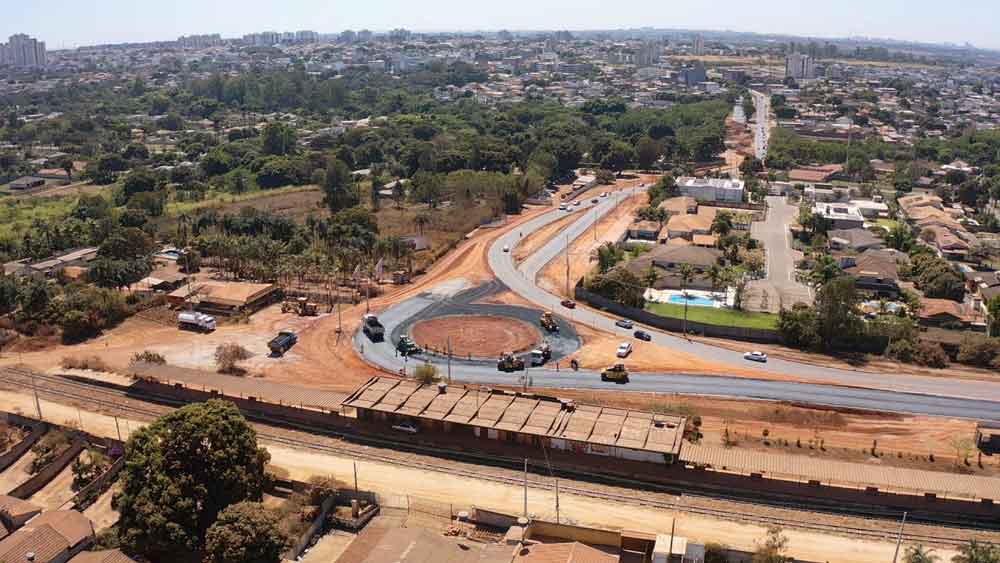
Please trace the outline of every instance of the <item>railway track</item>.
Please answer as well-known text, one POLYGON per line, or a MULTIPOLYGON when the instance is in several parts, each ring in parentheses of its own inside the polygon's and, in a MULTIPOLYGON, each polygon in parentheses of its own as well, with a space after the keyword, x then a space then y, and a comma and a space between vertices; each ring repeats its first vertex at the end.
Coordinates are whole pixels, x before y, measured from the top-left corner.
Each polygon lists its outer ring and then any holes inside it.
MULTIPOLYGON (((871 510, 869 515, 859 515, 850 510, 838 515, 861 521, 860 525, 843 525, 806 520, 800 516, 817 513, 806 506, 787 503, 764 502, 763 506, 798 511, 796 517, 772 516, 749 510, 738 510, 701 506, 685 502, 685 498, 723 500, 751 505, 745 498, 705 495, 666 485, 614 476, 588 474, 577 470, 553 469, 546 464, 532 463, 535 474, 526 479, 529 489, 552 491, 556 488, 556 474, 560 475, 558 489, 561 493, 613 502, 689 513, 758 525, 769 525, 883 541, 896 539, 895 520, 900 515, 890 511, 871 510), (580 486, 590 481, 578 479, 582 475, 602 478, 602 486, 580 486), (600 489, 608 488, 640 488, 631 494, 600 489), (661 498, 640 493, 652 491, 671 498, 661 498), (544 478, 538 477, 547 473, 551 476, 544 478)), ((150 403, 113 388, 58 376, 8 368, 0 371, 0 382, 18 384, 23 389, 36 390, 39 395, 89 404, 108 411, 154 419, 173 410, 167 403, 182 407, 183 402, 161 397, 149 397, 156 402, 150 403), (132 402, 140 402, 145 406, 137 406, 132 402)), ((524 486, 525 477, 498 474, 410 459, 373 450, 368 447, 326 443, 293 435, 284 429, 267 425, 267 420, 257 416, 257 434, 262 441, 301 450, 307 450, 512 486, 524 486)), ((464 454, 406 443, 377 439, 345 432, 316 428, 275 420, 274 423, 325 438, 360 440, 381 447, 424 455, 433 455, 467 460, 517 471, 522 461, 488 456, 464 454)), ((952 547, 962 545, 975 537, 974 531, 965 526, 927 519, 910 522, 951 530, 955 535, 947 536, 903 530, 903 540, 907 542, 952 547)))

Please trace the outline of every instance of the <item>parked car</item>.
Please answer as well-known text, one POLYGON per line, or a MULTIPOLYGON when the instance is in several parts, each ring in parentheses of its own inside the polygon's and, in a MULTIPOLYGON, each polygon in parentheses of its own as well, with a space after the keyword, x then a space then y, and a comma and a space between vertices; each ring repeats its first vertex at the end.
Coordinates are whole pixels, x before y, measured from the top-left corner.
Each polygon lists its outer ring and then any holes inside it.
POLYGON ((568 210, 568 208, 567 204, 563 203, 559 205, 559 210, 562 211, 568 210))
POLYGON ((607 193, 609 192, 602 192, 600 195, 601 198, 607 198, 609 194, 607 193))
POLYGON ((767 354, 759 351, 754 351, 750 352, 746 352, 743 356, 745 360, 758 362, 762 363, 766 363, 768 358, 767 354))
POLYGON ((620 319, 615 322, 616 326, 626 329, 632 329, 634 325, 632 321, 627 319, 620 319))
POLYGON ((561 300, 561 305, 565 307, 570 309, 574 309, 576 307, 576 303, 571 300, 567 299, 562 301, 561 300))
POLYGON ((618 358, 626 358, 632 352, 632 347, 631 343, 627 342, 623 342, 618 346, 616 354, 618 358))
POLYGON ((412 434, 418 433, 418 429, 413 423, 407 422, 402 422, 402 423, 392 426, 392 429, 395 430, 412 434))
POLYGON ((633 334, 636 339, 648 342, 652 339, 650 334, 642 330, 638 330, 633 334))
POLYGON ((599 201, 599 199, 597 198, 593 198, 591 201, 592 204, 597 204, 599 201))
POLYGON ((510 250, 509 246, 508 245, 504 245, 502 249, 504 253, 508 253, 510 250))
POLYGON ((573 204, 575 206, 579 206, 581 205, 581 201, 579 200, 575 200, 573 204))

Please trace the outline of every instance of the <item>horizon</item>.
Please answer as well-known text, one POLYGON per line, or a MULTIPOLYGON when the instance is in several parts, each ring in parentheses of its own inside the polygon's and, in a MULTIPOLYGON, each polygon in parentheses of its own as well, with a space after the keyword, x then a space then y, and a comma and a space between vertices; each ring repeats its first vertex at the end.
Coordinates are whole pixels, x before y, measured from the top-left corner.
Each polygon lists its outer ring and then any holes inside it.
POLYGON ((488 33, 503 30, 525 33, 565 30, 574 32, 652 29, 686 32, 730 32, 829 40, 857 39, 955 46, 970 44, 978 49, 1000 50, 1000 38, 993 33, 990 23, 1000 18, 1000 5, 973 0, 960 13, 936 9, 938 5, 927 0, 892 0, 873 6, 857 0, 847 0, 835 6, 810 6, 807 13, 795 0, 775 0, 764 6, 750 6, 730 0, 682 6, 676 1, 655 3, 650 0, 633 0, 625 5, 598 0, 550 0, 540 7, 525 0, 510 0, 502 6, 486 7, 472 15, 454 0, 430 0, 419 5, 396 5, 390 0, 371 0, 364 4, 314 6, 307 0, 289 0, 279 9, 261 0, 220 0, 209 5, 189 0, 177 0, 170 5, 136 5, 120 0, 109 0, 96 7, 66 0, 53 0, 42 5, 30 4, 0 22, 0 38, 23 32, 45 42, 50 51, 97 45, 172 41, 181 36, 219 33, 223 38, 236 38, 254 32, 310 30, 325 33, 364 29, 380 32, 402 27, 418 33, 488 33), (869 15, 861 22, 855 17, 861 10, 869 15), (51 13, 61 13, 60 19, 50 18, 51 13))

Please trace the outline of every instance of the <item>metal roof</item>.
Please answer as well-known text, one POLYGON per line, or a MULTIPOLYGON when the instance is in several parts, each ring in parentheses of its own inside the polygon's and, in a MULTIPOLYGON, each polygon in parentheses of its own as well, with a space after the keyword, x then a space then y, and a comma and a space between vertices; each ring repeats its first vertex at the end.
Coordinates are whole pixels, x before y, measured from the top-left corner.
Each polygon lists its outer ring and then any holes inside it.
POLYGON ((875 487, 882 491, 909 494, 934 494, 940 497, 959 497, 977 500, 985 499, 1000 500, 1000 479, 989 477, 837 461, 816 457, 771 453, 745 449, 695 444, 685 444, 679 459, 687 463, 708 466, 714 469, 746 474, 757 473, 765 477, 804 482, 813 480, 827 485, 851 487, 875 487))
POLYGON ((593 405, 580 405, 550 397, 489 389, 420 385, 413 381, 387 377, 374 377, 357 389, 342 402, 343 406, 397 414, 417 418, 470 425, 486 428, 632 449, 676 454, 680 451, 685 423, 685 418, 593 405))

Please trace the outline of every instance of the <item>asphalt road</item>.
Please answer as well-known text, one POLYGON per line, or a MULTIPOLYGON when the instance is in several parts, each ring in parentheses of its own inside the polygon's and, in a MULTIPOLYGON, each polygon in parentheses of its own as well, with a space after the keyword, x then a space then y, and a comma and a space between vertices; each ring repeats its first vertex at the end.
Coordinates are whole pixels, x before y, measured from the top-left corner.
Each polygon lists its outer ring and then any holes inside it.
POLYGON ((791 247, 791 237, 788 227, 798 215, 798 208, 787 203, 786 198, 779 196, 767 196, 768 209, 766 221, 752 223, 751 233, 754 238, 762 242, 766 251, 766 279, 751 281, 750 286, 756 298, 749 302, 752 307, 761 310, 766 308, 756 301, 761 298, 755 295, 767 291, 767 311, 778 312, 782 306, 789 307, 798 302, 811 303, 812 297, 809 288, 795 280, 795 263, 800 253, 791 247))
MULTIPOLYGON (((583 370, 575 372, 566 369, 532 368, 525 374, 532 386, 547 388, 602 389, 622 391, 674 393, 787 401, 893 412, 1000 420, 1000 383, 899 374, 888 375, 818 367, 775 359, 764 365, 744 361, 741 353, 696 342, 645 327, 658 345, 727 365, 768 373, 795 376, 803 383, 736 377, 701 376, 682 374, 636 374, 626 386, 601 382, 598 373, 583 370)), ((501 236, 489 250, 489 262, 498 279, 514 292, 544 309, 550 309, 576 322, 627 338, 632 332, 615 327, 613 319, 581 306, 573 310, 561 307, 560 298, 537 287, 533 281, 543 266, 563 252, 567 242, 584 233, 599 218, 610 211, 625 194, 614 193, 593 205, 588 202, 581 205, 586 212, 561 235, 551 240, 517 267, 511 256, 520 238, 519 231, 526 235, 562 217, 566 213, 554 210, 525 223, 520 229, 501 236), (506 244, 512 252, 502 252, 506 244)), ((431 292, 406 301, 382 313, 380 317, 388 332, 440 299, 455 295, 464 288, 460 280, 443 284, 431 292)), ((367 360, 391 371, 411 370, 414 362, 423 360, 396 357, 391 342, 372 344, 360 332, 355 335, 355 343, 367 360)), ((486 365, 464 365, 457 369, 453 361, 452 377, 465 382, 488 385, 500 384, 515 385, 522 383, 519 374, 503 374, 486 365)), ((440 359, 427 359, 445 373, 447 362, 440 359)))
POLYGON ((755 145, 756 157, 762 161, 766 159, 770 134, 769 125, 770 101, 765 94, 754 91, 750 91, 754 99, 755 109, 755 145))

